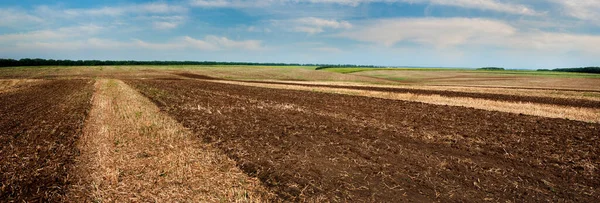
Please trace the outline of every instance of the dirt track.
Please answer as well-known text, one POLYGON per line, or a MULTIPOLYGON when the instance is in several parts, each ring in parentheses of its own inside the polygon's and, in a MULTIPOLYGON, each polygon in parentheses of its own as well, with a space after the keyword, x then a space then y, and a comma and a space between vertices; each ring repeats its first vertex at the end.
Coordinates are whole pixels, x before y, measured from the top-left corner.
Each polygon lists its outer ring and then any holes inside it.
POLYGON ((0 200, 10 202, 55 202, 60 201, 65 193, 70 180, 68 174, 74 157, 78 153, 74 145, 75 141, 81 132, 87 112, 90 107, 90 99, 93 89, 90 80, 56 80, 46 81, 17 91, 0 94, 0 147, 0 176, 1 180, 0 193, 0 200))
POLYGON ((600 125, 559 119, 553 119, 457 107, 441 106, 410 102, 299 91, 270 89, 188 80, 128 80, 127 82, 150 98, 160 107, 207 142, 214 143, 236 161, 245 172, 258 177, 284 200, 301 201, 315 200, 384 202, 409 201, 475 202, 488 201, 525 201, 529 202, 550 201, 600 202, 600 160, 599 137, 600 125))

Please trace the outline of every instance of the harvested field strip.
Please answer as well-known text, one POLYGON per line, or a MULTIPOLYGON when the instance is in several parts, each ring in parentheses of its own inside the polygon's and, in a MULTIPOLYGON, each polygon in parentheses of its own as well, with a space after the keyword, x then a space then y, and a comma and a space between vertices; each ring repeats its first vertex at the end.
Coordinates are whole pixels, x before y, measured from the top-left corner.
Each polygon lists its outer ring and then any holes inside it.
POLYGON ((260 87, 282 89, 287 89, 313 91, 342 94, 363 96, 387 99, 421 102, 430 104, 469 107, 479 109, 537 116, 553 118, 563 118, 587 122, 600 123, 600 108, 590 108, 570 107, 530 103, 494 101, 484 99, 457 97, 447 97, 436 95, 424 95, 405 93, 384 92, 338 88, 320 88, 292 85, 283 85, 269 84, 251 83, 227 81, 213 81, 218 83, 233 84, 260 87))
POLYGON ((201 142, 175 121, 160 112, 154 104, 119 80, 99 80, 95 85, 96 92, 93 99, 93 105, 84 135, 78 145, 82 152, 75 175, 79 181, 72 188, 70 195, 71 201, 78 202, 221 202, 255 202, 265 201, 271 198, 258 180, 250 178, 235 166, 234 162, 208 145, 201 142))
POLYGON ((8 202, 60 202, 63 198, 68 186, 71 182, 69 174, 74 158, 78 153, 75 144, 81 133, 87 113, 90 107, 90 100, 93 89, 92 82, 88 80, 55 80, 40 83, 17 91, 0 94, 0 196, 0 200, 8 202))
MULTIPOLYGON (((590 108, 600 108, 600 101, 577 99, 573 99, 550 97, 526 96, 502 94, 479 93, 475 92, 444 91, 440 90, 415 89, 411 88, 391 88, 377 87, 355 86, 329 85, 307 84, 292 84, 294 85, 298 85, 310 87, 335 88, 340 88, 357 90, 376 91, 382 92, 405 93, 423 95, 437 95, 447 97, 465 97, 483 99, 497 101, 519 102, 523 102, 545 104, 577 107, 590 108)), ((291 83, 275 82, 249 81, 243 81, 249 83, 273 84, 282 85, 292 85, 291 83)))
POLYGON ((576 91, 562 90, 544 89, 524 88, 498 87, 476 86, 465 86, 431 85, 390 85, 370 84, 351 82, 316 81, 291 81, 269 80, 264 80, 260 82, 274 82, 290 84, 326 85, 342 86, 363 87, 394 88, 418 89, 427 90, 446 91, 479 93, 486 94, 493 94, 510 95, 534 97, 546 97, 566 99, 587 100, 600 101, 600 92, 596 91, 576 91))
POLYGON ((128 80, 127 82, 149 97, 161 108, 209 143, 213 143, 235 160, 244 171, 259 178, 282 198, 292 201, 354 201, 385 202, 406 201, 479 202, 483 201, 514 202, 558 201, 595 202, 600 200, 600 155, 598 131, 600 125, 581 122, 446 106, 373 98, 290 90, 261 88, 192 80, 128 80))
POLYGON ((587 92, 600 93, 600 90, 586 89, 577 89, 557 88, 552 88, 532 87, 512 86, 499 86, 479 85, 441 85, 437 84, 439 85, 432 85, 430 86, 451 87, 465 87, 482 88, 486 88, 505 89, 526 90, 537 90, 558 91, 562 91, 581 92, 587 92))
POLYGON ((0 93, 2 93, 12 91, 30 86, 41 82, 41 80, 27 79, 0 79, 0 93))

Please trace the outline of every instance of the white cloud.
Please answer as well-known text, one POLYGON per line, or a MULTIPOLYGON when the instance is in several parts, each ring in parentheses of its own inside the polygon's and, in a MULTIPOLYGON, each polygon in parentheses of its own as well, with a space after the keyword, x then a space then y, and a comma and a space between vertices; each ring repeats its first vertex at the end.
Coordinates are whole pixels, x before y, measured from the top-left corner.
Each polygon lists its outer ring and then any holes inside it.
POLYGON ((508 13, 526 15, 541 15, 541 13, 532 9, 527 6, 519 4, 504 3, 496 0, 414 0, 417 1, 424 1, 433 4, 440 5, 461 7, 468 8, 485 10, 489 10, 508 13))
MULTIPOLYGON (((505 40, 505 43, 512 48, 522 49, 526 50, 529 49, 552 52, 555 53, 560 53, 573 51, 578 52, 599 55, 600 53, 600 36, 596 35, 587 35, 579 34, 561 33, 539 32, 533 32, 531 33, 524 33, 505 40)), ((502 42, 496 42, 499 43, 504 43, 502 42)))
POLYGON ((291 31, 303 32, 311 34, 315 34, 323 32, 327 29, 347 29, 352 28, 352 24, 346 21, 340 21, 336 20, 324 19, 312 17, 308 17, 304 18, 301 18, 289 20, 273 20, 272 23, 276 25, 281 26, 290 27, 291 31))
POLYGON ((268 33, 272 32, 272 30, 268 28, 261 28, 253 26, 247 26, 249 27, 244 26, 242 26, 242 30, 245 27, 245 30, 248 32, 257 32, 268 33))
POLYGON ((186 19, 186 17, 177 15, 173 16, 157 16, 141 17, 137 19, 144 20, 148 20, 152 22, 152 26, 154 29, 161 30, 167 30, 176 28, 185 23, 186 19))
POLYGON ((164 30, 171 29, 175 28, 179 26, 179 23, 173 22, 153 22, 153 26, 155 29, 164 30))
POLYGON ((564 33, 558 33, 538 31, 523 31, 513 27, 504 22, 484 19, 456 18, 442 19, 444 18, 401 18, 395 19, 376 20, 365 22, 363 27, 338 34, 337 36, 361 41, 384 45, 389 47, 401 42, 415 43, 440 49, 453 48, 459 46, 486 47, 487 48, 493 47, 517 50, 526 50, 546 52, 570 52, 570 51, 600 54, 600 36, 594 35, 587 35, 564 33))
POLYGON ((349 22, 345 21, 340 21, 323 19, 312 17, 308 17, 306 18, 302 18, 294 20, 296 23, 306 25, 310 25, 318 27, 341 28, 351 28, 352 26, 349 22))
POLYGON ((214 44, 210 43, 206 41, 197 39, 187 36, 186 35, 183 39, 186 44, 187 42, 187 45, 193 48, 203 50, 217 50, 220 48, 214 44))
POLYGON ((5 8, 0 8, 0 21, 0 27, 7 26, 23 26, 23 24, 41 23, 45 21, 43 19, 36 16, 31 15, 24 11, 15 9, 5 8))
MULTIPOLYGON (((236 8, 253 7, 262 7, 270 5, 283 4, 314 3, 312 4, 337 4, 351 6, 357 6, 361 4, 378 2, 385 3, 413 3, 437 5, 461 7, 466 8, 484 10, 488 10, 507 13, 525 15, 540 15, 543 14, 525 5, 512 3, 499 0, 251 0, 191 0, 190 4, 194 6, 203 7, 232 7, 236 8)), ((594 1, 592 0, 583 0, 586 1, 594 1)))
POLYGON ((440 18, 401 18, 399 19, 390 19, 371 21, 367 22, 362 28, 352 31, 339 34, 340 36, 360 41, 380 43, 387 46, 391 46, 402 41, 409 41, 441 47, 459 45, 471 40, 483 38, 487 39, 514 34, 515 30, 513 27, 498 21, 479 19, 455 18, 446 19, 440 18))
POLYGON ((95 34, 99 32, 105 28, 95 25, 81 25, 83 26, 67 27, 51 30, 42 30, 20 33, 8 34, 0 35, 0 42, 28 41, 40 41, 47 40, 64 39, 81 36, 87 36, 95 34))
MULTIPOLYGON (((93 16, 110 16, 114 17, 118 16, 134 14, 164 14, 181 13, 185 13, 189 10, 182 6, 166 4, 167 3, 148 3, 144 4, 140 4, 116 7, 108 7, 85 9, 70 9, 62 10, 62 13, 68 17, 93 16)), ((38 8, 38 10, 48 12, 48 7, 43 6, 38 8)))
POLYGON ((593 21, 599 23, 600 23, 600 0, 547 0, 553 2, 561 6, 562 11, 565 15, 573 17, 578 19, 585 20, 593 21))
POLYGON ((338 48, 334 47, 316 47, 318 48, 314 48, 312 49, 318 51, 322 52, 337 53, 342 52, 342 50, 338 48))
POLYGON ((133 43, 126 43, 126 47, 131 48, 139 48, 157 50, 167 50, 182 49, 186 47, 187 46, 183 43, 179 42, 163 43, 154 43, 146 42, 138 39, 134 39, 133 43))
POLYGON ((235 3, 229 0, 193 0, 189 2, 191 3, 190 4, 194 6, 205 7, 234 7, 235 3))
POLYGON ((225 37, 221 37, 212 35, 208 35, 202 39, 198 39, 188 36, 181 37, 166 43, 151 43, 140 40, 135 40, 133 46, 151 49, 160 50, 185 49, 184 48, 203 50, 207 51, 228 50, 261 50, 265 48, 262 46, 262 42, 258 40, 250 40, 238 41, 229 39, 225 37))
POLYGON ((186 23, 189 9, 180 5, 175 5, 164 3, 143 3, 141 4, 129 4, 121 6, 109 6, 93 8, 78 9, 68 9, 45 6, 37 6, 31 13, 41 18, 48 19, 52 22, 93 22, 110 24, 117 27, 123 27, 126 25, 134 25, 127 28, 140 27, 162 30, 175 29, 186 23))
POLYGON ((48 50, 70 50, 68 51, 87 49, 119 49, 127 46, 129 44, 125 43, 111 40, 95 38, 91 38, 86 40, 60 41, 55 41, 45 42, 41 41, 27 42, 18 42, 15 44, 15 48, 22 51, 48 50))
POLYGON ((301 26, 297 26, 293 28, 293 31, 299 32, 303 32, 307 33, 312 34, 320 33, 324 31, 322 28, 318 27, 309 27, 301 26))
POLYGON ((75 29, 60 29, 60 31, 38 31, 27 34, 19 35, 15 36, 11 35, 0 35, 0 42, 9 42, 2 47, 7 48, 13 47, 22 50, 89 50, 102 49, 106 50, 125 49, 144 49, 165 51, 191 49, 208 51, 231 50, 263 50, 266 48, 262 46, 262 41, 256 40, 246 40, 238 41, 229 39, 224 37, 209 35, 202 39, 197 39, 187 36, 175 38, 166 42, 149 42, 138 39, 134 39, 128 42, 97 38, 93 37, 81 39, 71 39, 74 35, 68 35, 62 31, 73 30, 75 29))
POLYGON ((134 11, 141 10, 142 12, 153 13, 183 13, 188 11, 189 10, 185 7, 177 5, 172 5, 164 3, 146 3, 148 4, 143 4, 131 7, 127 7, 129 11, 134 11))
POLYGON ((282 3, 286 1, 284 0, 190 0, 190 5, 200 7, 230 7, 235 8, 258 7, 262 7, 272 5, 278 3, 282 3))
POLYGON ((262 45, 261 44, 262 42, 258 40, 251 40, 239 41, 231 40, 225 37, 221 37, 210 35, 206 37, 205 38, 205 42, 206 41, 217 46, 230 49, 237 49, 254 50, 258 50, 263 49, 262 45))

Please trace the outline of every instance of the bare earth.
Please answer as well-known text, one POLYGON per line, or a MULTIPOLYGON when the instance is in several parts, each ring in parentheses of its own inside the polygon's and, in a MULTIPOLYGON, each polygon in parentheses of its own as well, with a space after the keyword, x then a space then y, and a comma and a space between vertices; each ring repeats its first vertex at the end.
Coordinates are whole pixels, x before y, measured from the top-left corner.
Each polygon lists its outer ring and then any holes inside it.
POLYGON ((81 179, 77 184, 72 186, 71 200, 75 202, 85 201, 106 202, 165 202, 169 201, 188 202, 216 202, 263 201, 268 200, 268 193, 256 179, 250 178, 235 167, 235 163, 217 152, 209 145, 199 142, 188 131, 175 121, 159 112, 156 106, 120 81, 103 79, 96 82, 93 104, 84 133, 78 145, 82 155, 78 158, 78 169, 73 173, 81 179))
POLYGON ((600 77, 565 78, 540 76, 491 74, 465 71, 370 71, 347 74, 312 70, 304 67, 275 67, 101 66, 93 67, 0 68, 0 202, 600 202, 600 77))
POLYGON ((284 200, 299 201, 366 201, 388 202, 401 200, 410 201, 515 201, 594 201, 600 199, 598 188, 598 148, 593 147, 600 143, 597 134, 600 125, 580 122, 446 106, 361 97, 262 88, 188 80, 127 80, 172 116, 209 143, 213 143, 229 155, 247 173, 258 177, 284 200))

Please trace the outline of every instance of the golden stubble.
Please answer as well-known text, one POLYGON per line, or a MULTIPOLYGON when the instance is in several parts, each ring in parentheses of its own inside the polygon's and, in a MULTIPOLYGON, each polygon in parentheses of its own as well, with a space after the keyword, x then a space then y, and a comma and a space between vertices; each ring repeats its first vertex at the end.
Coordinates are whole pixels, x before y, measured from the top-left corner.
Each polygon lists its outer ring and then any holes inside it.
POLYGON ((38 83, 42 81, 43 80, 35 79, 0 79, 0 93, 15 91, 19 89, 33 85, 38 83))
POLYGON ((462 86, 458 85, 454 86, 434 85, 407 85, 403 84, 389 85, 373 84, 350 82, 319 81, 290 81, 268 80, 260 80, 267 82, 273 82, 295 84, 318 85, 332 85, 364 87, 398 88, 406 89, 425 90, 447 91, 475 93, 510 95, 525 96, 548 97, 553 98, 576 99, 598 101, 600 101, 600 92, 580 90, 575 91, 571 90, 559 90, 527 88, 521 87, 499 86, 462 86))
POLYGON ((74 174, 76 180, 68 196, 72 202, 88 201, 97 202, 260 202, 273 198, 257 179, 249 177, 236 167, 234 162, 211 146, 202 142, 177 122, 164 114, 150 101, 121 81, 101 79, 95 83, 96 91, 92 99, 93 104, 83 135, 78 144, 81 154, 77 159, 74 174))
POLYGON ((372 97, 377 98, 400 100, 426 103, 430 104, 469 107, 483 110, 496 111, 545 117, 554 118, 561 118, 589 122, 600 123, 600 109, 596 108, 585 108, 543 104, 523 102, 507 102, 465 97, 446 97, 438 95, 424 95, 408 93, 399 93, 375 91, 346 89, 342 88, 312 87, 293 85, 267 84, 255 83, 251 83, 232 81, 210 81, 216 82, 268 88, 285 89, 310 91, 341 94, 372 97))

